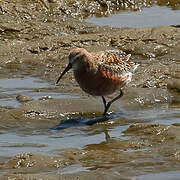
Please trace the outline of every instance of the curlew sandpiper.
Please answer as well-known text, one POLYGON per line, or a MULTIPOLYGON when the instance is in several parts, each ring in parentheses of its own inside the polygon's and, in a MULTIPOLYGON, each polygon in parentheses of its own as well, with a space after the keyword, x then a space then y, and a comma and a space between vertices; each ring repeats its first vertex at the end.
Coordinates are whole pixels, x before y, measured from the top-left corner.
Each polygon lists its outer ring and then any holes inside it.
POLYGON ((72 67, 74 74, 75 78, 82 90, 91 95, 96 96, 101 96, 103 101, 104 107, 104 114, 105 116, 110 107, 112 103, 119 99, 119 98, 123 96, 123 92, 121 88, 131 81, 133 73, 138 66, 139 65, 129 60, 131 56, 131 54, 126 55, 124 52, 116 50, 110 50, 102 51, 94 53, 90 53, 83 48, 75 48, 70 52, 69 57, 69 62, 67 66, 62 73, 58 79, 56 85, 67 71, 68 72, 72 67), (104 96, 109 95, 113 93, 119 89, 120 94, 109 102, 107 102, 104 96))

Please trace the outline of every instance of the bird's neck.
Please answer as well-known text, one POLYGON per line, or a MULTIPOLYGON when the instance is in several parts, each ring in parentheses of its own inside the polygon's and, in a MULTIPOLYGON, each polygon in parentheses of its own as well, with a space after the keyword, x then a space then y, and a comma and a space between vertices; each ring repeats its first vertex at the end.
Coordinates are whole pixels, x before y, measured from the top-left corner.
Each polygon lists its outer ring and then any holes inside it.
POLYGON ((83 57, 79 59, 78 60, 73 66, 73 70, 76 71, 90 71, 88 70, 92 67, 93 63, 91 55, 83 55, 83 57))

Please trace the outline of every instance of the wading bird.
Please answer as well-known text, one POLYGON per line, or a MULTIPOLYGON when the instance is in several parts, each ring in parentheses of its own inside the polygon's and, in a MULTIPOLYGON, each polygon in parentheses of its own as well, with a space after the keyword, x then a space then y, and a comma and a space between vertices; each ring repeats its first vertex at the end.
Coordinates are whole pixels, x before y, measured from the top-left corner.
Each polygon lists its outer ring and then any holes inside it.
POLYGON ((119 98, 123 96, 123 92, 122 92, 121 88, 131 81, 133 73, 138 66, 139 65, 129 60, 131 54, 126 55, 123 51, 113 50, 102 51, 94 53, 90 53, 83 48, 75 48, 70 52, 69 57, 69 63, 60 76, 55 84, 58 84, 60 80, 64 75, 67 72, 72 68, 74 73, 75 78, 82 90, 91 95, 96 96, 101 96, 103 101, 104 107, 104 111, 103 115, 107 115, 106 114, 112 103, 119 99, 119 98), (120 94, 109 102, 106 102, 105 96, 109 95, 113 93, 119 89, 120 94))

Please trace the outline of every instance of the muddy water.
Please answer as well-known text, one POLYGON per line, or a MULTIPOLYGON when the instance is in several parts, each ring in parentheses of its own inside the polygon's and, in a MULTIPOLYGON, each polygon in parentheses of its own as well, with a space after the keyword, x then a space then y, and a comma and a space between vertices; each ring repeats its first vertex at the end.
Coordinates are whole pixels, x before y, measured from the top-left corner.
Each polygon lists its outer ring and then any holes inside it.
POLYGON ((153 179, 156 177, 159 179, 175 177, 179 177, 179 136, 180 138, 179 123, 180 115, 178 107, 171 107, 169 103, 162 103, 154 105, 144 106, 139 101, 137 106, 131 99, 125 97, 114 105, 111 110, 112 112, 105 118, 101 115, 102 111, 102 104, 101 99, 96 99, 75 94, 65 94, 58 92, 55 86, 35 77, 15 75, 15 77, 6 79, 1 79, 1 106, 0 148, 1 170, 2 178, 6 179, 10 178, 44 178, 51 179, 64 178, 71 179, 77 177, 85 179, 87 175, 91 178, 101 179, 102 171, 105 179, 117 179, 121 178, 132 179, 153 179), (28 101, 19 102, 15 97, 21 93, 20 100, 24 100, 22 97, 26 96, 28 101), (130 104, 127 109, 127 103, 130 104), (94 175, 90 174, 94 171, 94 175))
MULTIPOLYGON (((85 1, 66 1, 7 1, 0 2, 0 18, 1 22, 0 31, 0 127, 0 179, 100 179, 178 179, 180 175, 180 142, 180 121, 180 97, 179 93, 180 87, 180 37, 180 28, 176 27, 159 27, 135 29, 123 29, 93 26, 78 20, 94 15, 101 16, 118 12, 119 8, 118 1, 113 1, 109 4, 105 1, 101 2, 85 1), (118 49, 132 54, 132 59, 140 64, 131 83, 124 90, 124 96, 111 107, 110 112, 107 117, 102 116, 103 106, 101 98, 89 96, 80 89, 72 76, 72 71, 66 75, 58 86, 54 85, 60 73, 66 65, 68 52, 75 46, 83 47, 90 51, 95 51, 109 49, 118 49)), ((142 3, 138 1, 136 8, 147 7, 156 2, 152 1, 142 3)), ((174 5, 170 0, 169 5, 178 10, 179 3, 174 1, 174 5)), ((129 9, 135 5, 127 2, 122 8, 129 9)), ((111 99, 117 93, 107 97, 111 99)))
POLYGON ((172 11, 173 10, 167 7, 153 6, 149 8, 145 8, 140 11, 136 12, 138 11, 132 12, 134 11, 122 11, 121 13, 113 15, 109 17, 100 17, 102 18, 92 17, 87 19, 86 22, 92 23, 92 24, 115 27, 123 27, 136 28, 149 27, 164 26, 175 25, 179 25, 180 10, 176 10, 172 11))

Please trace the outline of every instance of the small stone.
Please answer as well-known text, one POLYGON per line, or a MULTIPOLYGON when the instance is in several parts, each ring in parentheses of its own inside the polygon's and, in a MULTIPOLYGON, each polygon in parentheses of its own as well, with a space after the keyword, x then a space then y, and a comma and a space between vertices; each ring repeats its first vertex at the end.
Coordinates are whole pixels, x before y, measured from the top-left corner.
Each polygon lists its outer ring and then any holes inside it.
POLYGON ((16 98, 19 102, 24 103, 22 102, 27 102, 33 100, 33 98, 25 95, 20 95, 22 94, 18 95, 17 94, 16 98))
POLYGON ((52 97, 50 96, 44 96, 40 98, 39 99, 39 100, 43 100, 52 99, 52 97))

